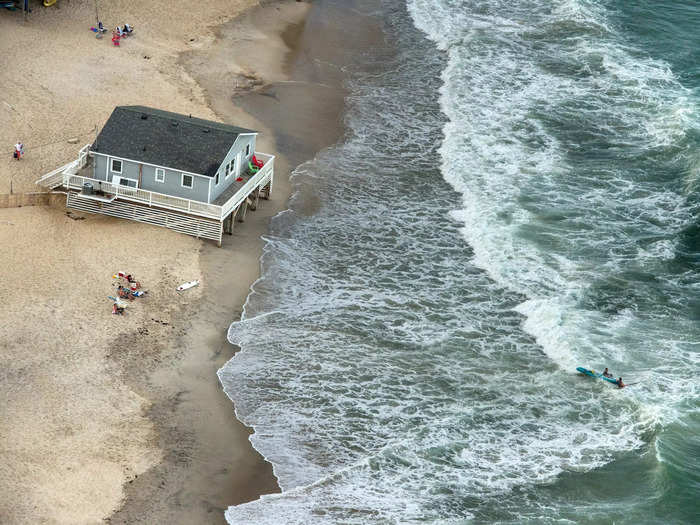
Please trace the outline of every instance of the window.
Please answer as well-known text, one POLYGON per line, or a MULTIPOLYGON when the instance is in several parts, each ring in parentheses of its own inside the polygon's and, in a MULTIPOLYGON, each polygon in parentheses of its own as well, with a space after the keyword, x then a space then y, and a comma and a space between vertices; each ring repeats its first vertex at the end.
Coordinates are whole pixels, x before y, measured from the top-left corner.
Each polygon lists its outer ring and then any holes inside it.
POLYGON ((156 168, 155 171, 155 181, 160 183, 164 183, 165 181, 165 174, 164 169, 160 168, 156 168))
POLYGON ((247 144, 246 146, 245 153, 246 158, 250 153, 250 144, 247 144))
POLYGON ((111 159, 111 171, 118 173, 122 173, 122 161, 117 159, 111 159))
POLYGON ((188 188, 192 188, 193 186, 193 176, 182 173, 182 186, 188 188))
POLYGON ((225 178, 227 178, 229 176, 230 172, 230 164, 227 164, 225 168, 225 178))
POLYGON ((218 185, 219 183, 219 172, 217 172, 215 176, 215 185, 218 185))
POLYGON ((122 177, 114 177, 115 184, 119 184, 120 186, 125 187, 137 188, 138 186, 138 181, 136 180, 126 178, 122 177))

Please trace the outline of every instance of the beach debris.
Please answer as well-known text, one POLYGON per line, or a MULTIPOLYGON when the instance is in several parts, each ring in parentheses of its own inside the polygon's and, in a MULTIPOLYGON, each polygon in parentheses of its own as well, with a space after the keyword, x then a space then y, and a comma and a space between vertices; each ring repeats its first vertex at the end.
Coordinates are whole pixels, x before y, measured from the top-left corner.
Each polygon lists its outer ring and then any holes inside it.
POLYGON ((85 217, 83 216, 74 216, 70 210, 68 211, 66 211, 66 216, 72 219, 73 220, 85 220, 85 217))
POLYGON ((182 291, 199 285, 201 281, 197 280, 193 280, 185 283, 177 287, 177 291, 182 291))

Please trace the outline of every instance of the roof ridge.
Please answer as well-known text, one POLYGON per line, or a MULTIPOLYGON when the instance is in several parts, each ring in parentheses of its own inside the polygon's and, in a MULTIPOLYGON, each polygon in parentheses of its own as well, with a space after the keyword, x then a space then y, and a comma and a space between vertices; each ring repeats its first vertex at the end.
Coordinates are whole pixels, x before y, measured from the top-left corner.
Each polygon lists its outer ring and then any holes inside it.
POLYGON ((195 117, 169 111, 145 106, 135 105, 130 106, 117 106, 115 110, 119 109, 136 113, 147 113, 151 116, 166 119, 182 121, 200 127, 207 127, 224 131, 229 131, 236 134, 247 133, 258 133, 257 131, 251 130, 230 124, 195 117))

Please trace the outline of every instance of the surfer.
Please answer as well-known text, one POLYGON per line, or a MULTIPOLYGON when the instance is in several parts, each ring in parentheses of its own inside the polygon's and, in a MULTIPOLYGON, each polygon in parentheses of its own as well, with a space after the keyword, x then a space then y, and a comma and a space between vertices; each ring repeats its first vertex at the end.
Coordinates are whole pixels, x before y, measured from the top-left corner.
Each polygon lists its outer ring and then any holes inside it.
POLYGON ((620 377, 619 377, 616 383, 619 388, 624 388, 626 386, 623 382, 622 378, 620 377))
POLYGON ((613 377, 611 373, 609 372, 607 366, 603 372, 603 376, 606 377, 610 378, 613 377))

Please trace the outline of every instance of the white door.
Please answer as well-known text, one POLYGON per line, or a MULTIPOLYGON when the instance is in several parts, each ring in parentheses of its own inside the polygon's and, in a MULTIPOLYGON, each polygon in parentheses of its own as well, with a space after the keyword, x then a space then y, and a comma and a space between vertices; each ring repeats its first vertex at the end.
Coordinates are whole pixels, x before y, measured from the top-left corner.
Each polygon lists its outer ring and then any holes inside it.
POLYGON ((239 178, 241 171, 241 154, 240 152, 236 154, 235 167, 235 176, 239 178))

